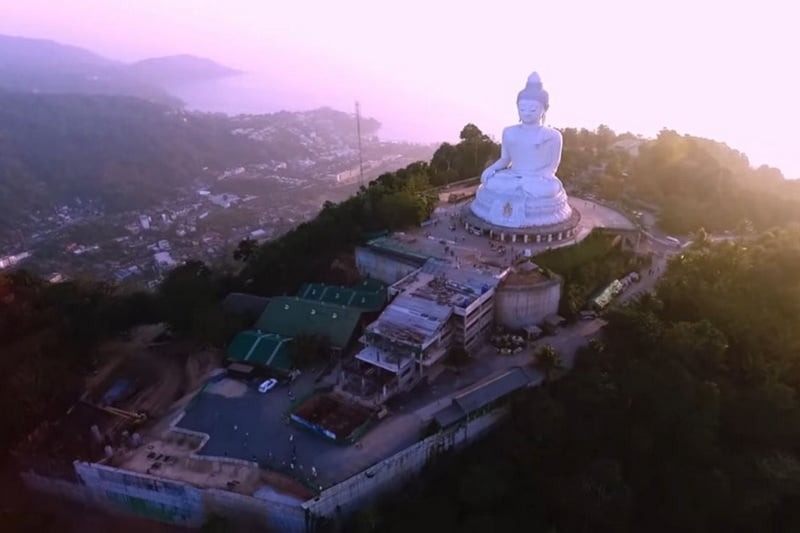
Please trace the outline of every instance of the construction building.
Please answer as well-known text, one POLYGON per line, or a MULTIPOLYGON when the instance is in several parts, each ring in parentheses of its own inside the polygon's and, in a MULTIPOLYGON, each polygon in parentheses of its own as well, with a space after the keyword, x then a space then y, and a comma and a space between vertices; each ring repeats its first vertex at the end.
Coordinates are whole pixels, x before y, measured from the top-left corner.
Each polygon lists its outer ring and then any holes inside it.
POLYGON ((374 322, 368 325, 360 340, 365 346, 342 370, 338 391, 365 405, 378 406, 397 393, 410 389, 428 375, 433 367, 440 366, 452 347, 461 347, 469 351, 479 346, 488 335, 494 322, 494 291, 507 271, 496 269, 459 268, 442 260, 430 259, 422 267, 389 287, 389 294, 395 298, 374 322))

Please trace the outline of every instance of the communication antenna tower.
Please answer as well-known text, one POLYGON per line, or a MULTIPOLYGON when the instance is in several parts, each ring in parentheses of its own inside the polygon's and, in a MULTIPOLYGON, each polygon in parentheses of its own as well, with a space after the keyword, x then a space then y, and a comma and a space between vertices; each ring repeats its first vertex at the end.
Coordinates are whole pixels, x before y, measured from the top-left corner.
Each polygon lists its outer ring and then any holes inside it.
POLYGON ((355 102, 356 125, 357 129, 358 145, 359 169, 359 186, 361 187, 365 186, 364 181, 363 163, 362 148, 361 125, 360 106, 358 101, 355 102))

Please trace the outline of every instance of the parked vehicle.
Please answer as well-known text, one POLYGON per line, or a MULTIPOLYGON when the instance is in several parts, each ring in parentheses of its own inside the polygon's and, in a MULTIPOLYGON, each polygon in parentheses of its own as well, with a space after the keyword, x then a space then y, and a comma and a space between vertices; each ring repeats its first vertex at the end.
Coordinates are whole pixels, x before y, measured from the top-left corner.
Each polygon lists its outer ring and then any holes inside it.
POLYGON ((278 382, 276 378, 271 378, 266 380, 260 385, 258 389, 260 393, 266 393, 276 386, 278 382))

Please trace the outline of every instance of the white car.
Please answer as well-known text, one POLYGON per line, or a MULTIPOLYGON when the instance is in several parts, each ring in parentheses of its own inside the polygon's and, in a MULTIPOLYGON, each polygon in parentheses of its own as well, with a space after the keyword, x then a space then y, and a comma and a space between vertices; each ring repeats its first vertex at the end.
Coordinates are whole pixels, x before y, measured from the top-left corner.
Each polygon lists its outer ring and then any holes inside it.
POLYGON ((261 383, 258 389, 260 393, 266 393, 276 386, 278 382, 277 379, 271 378, 261 383))

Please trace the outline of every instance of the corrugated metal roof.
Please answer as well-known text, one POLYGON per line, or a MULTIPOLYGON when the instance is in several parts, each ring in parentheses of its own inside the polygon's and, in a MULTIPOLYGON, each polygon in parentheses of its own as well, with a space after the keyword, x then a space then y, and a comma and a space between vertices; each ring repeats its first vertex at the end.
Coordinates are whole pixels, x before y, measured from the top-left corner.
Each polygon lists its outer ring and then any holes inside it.
POLYGON ((453 397, 453 401, 466 413, 470 413, 514 391, 527 386, 531 381, 531 376, 526 373, 523 368, 516 367, 486 382, 479 384, 472 388, 453 397))
POLYGON ((422 345, 436 334, 439 329, 446 323, 452 313, 452 308, 432 301, 405 294, 399 294, 381 314, 379 318, 367 328, 371 331, 382 336, 399 341, 422 345))
POLYGON ((386 302, 387 294, 385 288, 378 290, 357 289, 345 287, 340 287, 314 283, 307 283, 302 286, 298 292, 298 296, 301 298, 348 306, 355 307, 369 311, 377 311, 383 308, 386 302))
POLYGON ((374 292, 385 291, 387 287, 386 288, 386 284, 381 281, 374 278, 367 277, 357 284, 355 286, 358 290, 374 292))
POLYGON ((357 308, 331 304, 295 297, 273 297, 257 322, 257 329, 278 334, 285 337, 294 337, 300 335, 315 335, 328 338, 332 346, 342 348, 348 344, 354 333, 360 321, 362 310, 357 308))
POLYGON ((251 330, 247 330, 237 334, 228 347, 227 354, 228 359, 258 366, 267 366, 287 371, 291 368, 291 358, 288 351, 288 345, 292 340, 273 333, 263 333, 251 330))
POLYGON ((462 308, 466 308, 482 295, 497 286, 500 281, 503 272, 499 270, 494 274, 470 267, 460 268, 443 261, 431 259, 421 268, 398 281, 391 288, 392 292, 408 292, 419 298, 435 301, 441 305, 447 305, 462 308))
POLYGON ((436 276, 445 276, 447 280, 461 286, 465 289, 472 292, 476 295, 480 295, 488 289, 496 287, 500 281, 500 277, 484 272, 472 267, 456 268, 450 263, 434 259, 429 259, 421 269, 422 272, 436 276))

